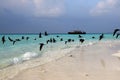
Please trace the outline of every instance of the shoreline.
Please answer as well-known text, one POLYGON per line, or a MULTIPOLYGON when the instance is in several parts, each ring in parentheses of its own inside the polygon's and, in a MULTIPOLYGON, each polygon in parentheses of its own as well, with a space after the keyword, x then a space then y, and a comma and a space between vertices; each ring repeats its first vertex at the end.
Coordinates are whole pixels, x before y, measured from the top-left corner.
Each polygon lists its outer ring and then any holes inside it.
POLYGON ((25 70, 31 69, 37 67, 37 66, 41 66, 55 60, 59 59, 63 57, 68 53, 74 49, 75 48, 68 48, 67 50, 67 48, 63 50, 58 50, 60 53, 58 56, 56 51, 51 51, 44 53, 45 54, 40 57, 29 60, 22 63, 13 65, 8 67, 1 70, 0 71, 0 80, 8 80, 13 78, 21 72, 25 70), (53 54, 55 55, 52 55, 53 54))
POLYGON ((95 45, 86 47, 88 48, 84 47, 77 48, 68 54, 67 54, 63 57, 59 59, 55 60, 52 61, 42 65, 28 69, 24 70, 13 78, 9 80, 81 80, 79 79, 86 80, 102 80, 100 79, 107 80, 119 80, 120 70, 119 65, 120 67, 120 59, 117 57, 112 56, 113 53, 116 53, 111 49, 115 49, 113 48, 116 47, 116 44, 111 44, 107 45, 103 43, 102 43, 95 45))

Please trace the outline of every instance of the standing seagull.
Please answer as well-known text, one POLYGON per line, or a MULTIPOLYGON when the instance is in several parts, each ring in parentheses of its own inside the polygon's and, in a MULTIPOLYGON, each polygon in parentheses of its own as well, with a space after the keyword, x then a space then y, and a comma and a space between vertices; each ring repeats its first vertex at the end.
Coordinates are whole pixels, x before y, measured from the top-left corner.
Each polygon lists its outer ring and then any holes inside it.
POLYGON ((39 50, 41 51, 44 45, 44 43, 40 43, 40 47, 39 50))
POLYGON ((47 40, 46 43, 49 44, 47 43, 51 41, 49 40, 47 40))
POLYGON ((99 40, 102 40, 100 39, 104 38, 104 34, 102 34, 99 36, 99 40))
POLYGON ((94 37, 93 35, 92 39, 96 38, 94 37))
POLYGON ((30 39, 28 38, 30 37, 26 37, 26 40, 30 39))
POLYGON ((42 37, 40 32, 39 34, 39 38, 41 38, 42 37))
POLYGON ((5 36, 3 36, 2 39, 2 43, 4 44, 6 40, 5 41, 5 36))
POLYGON ((113 33, 113 37, 115 35, 117 31, 120 31, 120 29, 115 29, 113 33))
POLYGON ((63 41, 63 38, 61 38, 60 41, 63 41))
POLYGON ((79 34, 79 38, 82 38, 81 34, 80 36, 79 34))
POLYGON ((24 36, 22 36, 22 39, 24 39, 24 36))
POLYGON ((45 36, 49 35, 48 34, 46 30, 45 32, 45 36))
POLYGON ((80 41, 82 44, 85 40, 84 39, 80 39, 80 41))

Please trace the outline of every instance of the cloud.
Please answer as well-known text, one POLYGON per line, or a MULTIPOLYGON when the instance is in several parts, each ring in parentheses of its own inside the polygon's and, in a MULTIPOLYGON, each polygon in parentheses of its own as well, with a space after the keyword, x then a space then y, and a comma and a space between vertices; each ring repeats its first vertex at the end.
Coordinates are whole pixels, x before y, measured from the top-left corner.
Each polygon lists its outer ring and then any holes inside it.
POLYGON ((58 0, 60 1, 56 0, 4 0, 0 1, 0 11, 4 12, 4 8, 6 10, 8 10, 15 14, 25 15, 26 17, 26 15, 29 16, 34 16, 38 17, 45 16, 50 17, 59 16, 63 14, 64 12, 64 7, 63 2, 64 4, 63 0, 58 0))
POLYGON ((91 14, 94 15, 101 15, 110 13, 114 11, 118 11, 120 10, 120 6, 119 7, 120 3, 120 0, 103 0, 99 1, 95 7, 96 8, 94 8, 91 10, 90 11, 91 14), (118 9, 119 9, 119 10, 118 10, 118 9))
POLYGON ((54 0, 34 0, 35 10, 35 15, 38 16, 44 15, 47 16, 58 16, 63 14, 64 12, 64 8, 63 1, 61 0, 62 1, 54 0))

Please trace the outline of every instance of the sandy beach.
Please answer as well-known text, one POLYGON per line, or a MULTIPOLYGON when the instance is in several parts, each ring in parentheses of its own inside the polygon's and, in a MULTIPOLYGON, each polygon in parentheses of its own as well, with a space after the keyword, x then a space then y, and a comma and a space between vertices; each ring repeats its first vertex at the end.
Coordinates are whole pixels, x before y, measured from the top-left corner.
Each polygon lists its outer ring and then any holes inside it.
POLYGON ((116 44, 111 44, 107 43, 107 45, 103 43, 98 43, 96 46, 96 44, 92 46, 82 47, 78 47, 74 50, 65 55, 65 56, 50 62, 43 65, 38 66, 30 69, 25 70, 21 72, 13 78, 10 80, 119 80, 120 78, 120 58, 113 55, 117 49, 116 48, 120 45, 116 44))

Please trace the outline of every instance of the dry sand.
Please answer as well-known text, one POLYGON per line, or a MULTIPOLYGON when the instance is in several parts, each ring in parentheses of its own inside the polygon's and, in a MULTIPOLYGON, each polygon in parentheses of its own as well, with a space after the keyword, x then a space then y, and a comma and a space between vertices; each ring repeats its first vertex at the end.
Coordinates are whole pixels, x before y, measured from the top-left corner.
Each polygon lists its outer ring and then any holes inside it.
POLYGON ((114 45, 98 44, 96 45, 86 47, 88 48, 84 47, 80 47, 76 48, 76 49, 65 56, 60 58, 60 59, 55 60, 40 66, 25 70, 21 72, 16 76, 12 79, 10 80, 120 80, 120 58, 112 56, 112 55, 114 52, 114 45))

